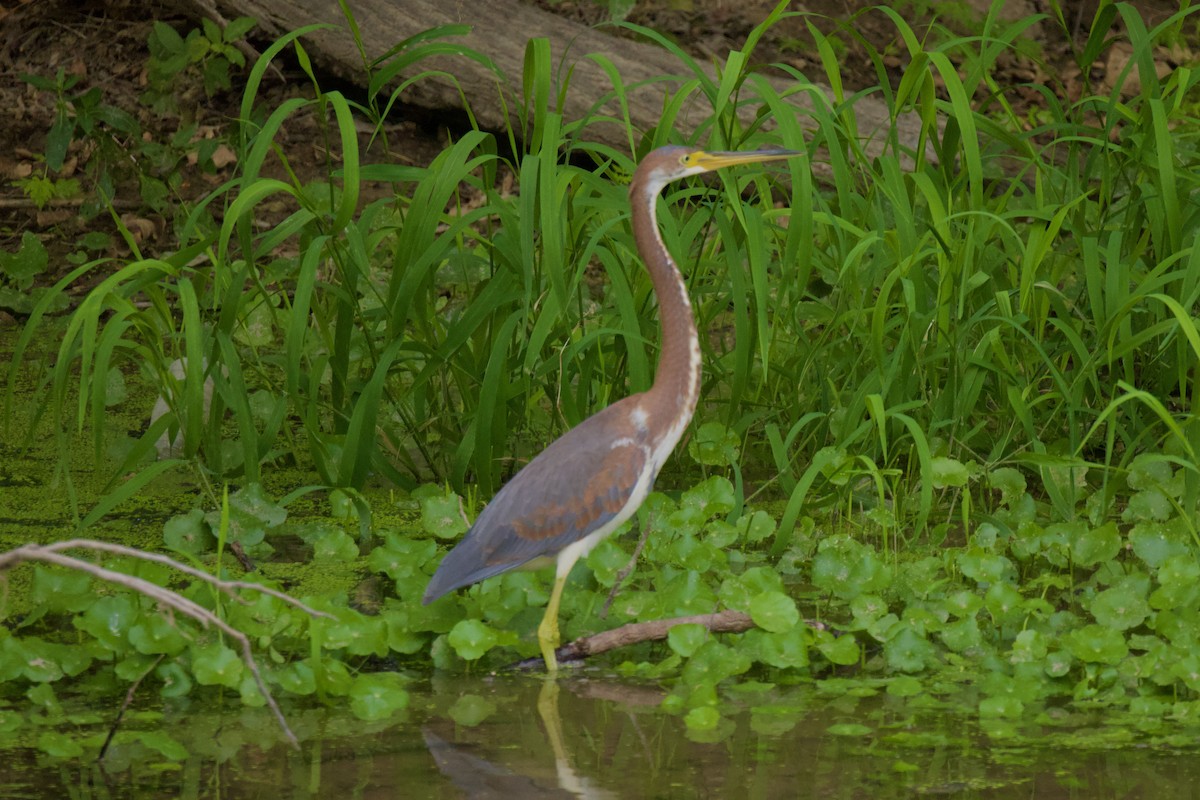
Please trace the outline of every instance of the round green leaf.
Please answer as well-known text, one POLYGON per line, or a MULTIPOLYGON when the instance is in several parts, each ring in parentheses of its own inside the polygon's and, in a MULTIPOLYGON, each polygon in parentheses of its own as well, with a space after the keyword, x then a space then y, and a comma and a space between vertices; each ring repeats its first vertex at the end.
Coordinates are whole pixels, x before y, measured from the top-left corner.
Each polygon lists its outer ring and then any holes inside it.
POLYGON ((61 679, 64 673, 55 656, 55 649, 53 645, 37 637, 24 637, 19 644, 21 674, 25 679, 37 683, 50 683, 61 679))
POLYGON ((826 632, 818 632, 818 639, 817 646, 819 650, 831 663, 844 666, 858 664, 860 657, 860 651, 858 643, 852 635, 844 635, 836 638, 826 632))
POLYGON ((796 669, 808 666, 809 662, 807 629, 803 626, 797 626, 788 631, 780 633, 762 632, 758 641, 757 654, 760 661, 770 666, 782 669, 796 669))
POLYGON ((374 571, 386 573, 390 578, 397 581, 418 574, 425 575, 421 570, 436 554, 438 547, 433 539, 413 539, 390 532, 386 537, 384 545, 373 549, 368 558, 369 567, 374 571))
MULTIPOLYGON (((235 541, 246 547, 253 547, 263 541, 266 530, 282 525, 287 517, 287 511, 268 496, 260 484, 252 483, 229 496, 229 516, 227 536, 230 541, 235 541)), ((221 510, 215 510, 204 516, 211 530, 220 530, 221 518, 221 510)))
POLYGON ((1004 695, 982 698, 979 703, 979 717, 1017 719, 1024 713, 1024 704, 1020 699, 1004 695))
POLYGON ((622 548, 615 537, 610 537, 600 542, 587 557, 587 566, 591 569, 596 580, 601 586, 610 587, 615 583, 616 577, 629 563, 631 554, 622 548))
POLYGON ((1129 585, 1124 584, 1099 592, 1092 601, 1089 609, 1099 624, 1115 630, 1127 630, 1141 624, 1151 612, 1145 599, 1129 585))
POLYGON ((196 555, 210 551, 215 545, 216 541, 206 521, 204 512, 200 509, 193 509, 187 513, 176 515, 166 522, 163 529, 164 543, 171 549, 196 555))
POLYGON ((335 612, 338 621, 326 624, 324 645, 326 649, 334 650, 345 649, 349 654, 384 656, 388 651, 388 633, 387 622, 383 617, 366 615, 350 609, 340 609, 335 612))
POLYGON ((988 552, 976 547, 958 553, 957 562, 959 567, 963 574, 981 584, 992 584, 1010 575, 1014 575, 1015 571, 1012 562, 1004 556, 988 552))
POLYGON ((92 604, 85 613, 74 618, 75 627, 91 635, 105 647, 113 652, 124 652, 127 648, 126 638, 129 629, 139 617, 139 611, 131 599, 123 595, 101 597, 92 604))
POLYGON ((976 592, 963 590, 950 594, 942 603, 942 607, 952 615, 960 618, 971 617, 975 615, 983 605, 983 600, 976 592))
POLYGON ((1152 568, 1157 568, 1173 556, 1189 555, 1190 550, 1186 533, 1176 524, 1153 522, 1143 522, 1134 526, 1127 537, 1135 554, 1152 568))
POLYGON ((129 629, 129 640, 139 653, 175 655, 183 651, 189 644, 178 628, 176 622, 156 613, 148 616, 129 629))
POLYGON ((52 731, 45 731, 38 738, 38 748, 50 756, 58 758, 78 758, 84 753, 81 745, 67 735, 52 731))
POLYGON ((497 709, 496 704, 484 698, 474 694, 467 694, 458 698, 448 710, 448 714, 457 724, 469 727, 477 726, 493 715, 497 709))
POLYGON ((690 657, 711 637, 708 629, 697 623, 687 623, 673 626, 668 633, 668 643, 672 650, 683 657, 690 657))
POLYGON ((1027 629, 1017 634, 1014 640, 1009 659, 1013 664, 1042 662, 1048 653, 1048 645, 1045 636, 1037 630, 1027 629))
POLYGON ((716 728, 721 720, 721 716, 718 710, 710 706, 703 706, 690 709, 685 718, 685 723, 689 729, 696 730, 712 730, 716 728))
POLYGON ((30 592, 31 604, 39 610, 77 612, 88 608, 96 602, 96 594, 90 590, 91 584, 91 577, 85 573, 74 570, 51 568, 38 565, 34 567, 32 588, 30 592))
POLYGON ((192 648, 192 674, 200 685, 221 685, 230 688, 238 688, 245 665, 233 650, 219 643, 200 648, 192 648))
POLYGON ((1071 655, 1081 661, 1092 663, 1117 664, 1128 655, 1128 648, 1123 633, 1095 624, 1091 624, 1070 632, 1063 639, 1071 655))
POLYGON ((813 583, 820 588, 830 591, 842 599, 849 600, 860 594, 878 592, 888 587, 892 578, 891 570, 878 556, 874 549, 844 535, 834 535, 823 540, 813 561, 812 576, 813 583))
POLYGON ((851 613, 858 626, 866 626, 888 613, 888 604, 875 594, 856 596, 850 603, 851 613))
POLYGON ((794 600, 781 592, 777 591, 767 591, 759 594, 751 599, 750 606, 750 614, 756 625, 770 632, 781 633, 788 631, 795 627, 799 621, 800 616, 794 600))
POLYGON ((376 721, 386 719, 407 706, 409 699, 408 693, 403 689, 403 678, 396 673, 384 672, 360 675, 356 678, 349 692, 350 707, 353 714, 359 719, 366 721, 376 721))
POLYGON ((739 651, 710 638, 696 652, 686 663, 682 675, 684 682, 693 686, 706 685, 713 686, 728 677, 746 672, 751 665, 749 658, 739 651))
POLYGON ((971 616, 946 625, 939 633, 940 638, 949 649, 957 653, 961 653, 971 648, 979 647, 982 643, 982 637, 977 617, 971 616))
POLYGON ((1005 581, 993 584, 985 594, 984 603, 993 619, 1000 623, 1012 620, 1023 613, 1023 599, 1019 591, 1011 584, 1005 581))
POLYGON ((344 531, 340 529, 332 529, 327 531, 313 542, 313 561, 336 561, 347 562, 356 559, 359 555, 359 549, 354 539, 344 531))
POLYGON ((1137 490, 1144 490, 1160 487, 1169 483, 1172 477, 1172 465, 1161 456, 1156 454, 1141 454, 1133 459, 1126 477, 1126 481, 1131 488, 1137 490))
POLYGON ((1200 565, 1191 555, 1177 555, 1168 558, 1160 565, 1156 577, 1160 586, 1149 598, 1150 605, 1156 609, 1167 609, 1185 606, 1195 606, 1200 590, 1200 565))
POLYGON ((713 476, 684 492, 680 500, 681 509, 695 508, 700 511, 703 519, 707 519, 717 515, 727 514, 733 509, 735 502, 735 492, 732 483, 726 478, 722 476, 713 476))
POLYGON ((1009 467, 1002 467, 990 471, 987 476, 988 485, 992 488, 1001 492, 1001 503, 1011 508, 1016 501, 1022 498, 1027 486, 1025 478, 1019 470, 1009 467))
POLYGON ((899 632, 884 644, 885 656, 889 667, 894 670, 902 672, 917 672, 925 668, 927 664, 933 657, 933 647, 926 639, 910 627, 904 625, 899 632))
POLYGON ((925 691, 924 687, 920 680, 912 676, 906 675, 900 675, 888 682, 886 693, 890 696, 897 697, 914 697, 921 694, 925 691))
POLYGON ((1070 671, 1072 658, 1069 653, 1065 651, 1060 650, 1049 653, 1044 659, 1043 666, 1045 673, 1051 677, 1063 677, 1070 671))
POLYGON ((950 487, 961 487, 967 484, 970 476, 968 468, 959 461, 952 458, 937 456, 932 459, 931 468, 931 476, 934 487, 938 489, 950 487))
POLYGON ((181 762, 185 761, 191 754, 185 746, 169 735, 161 731, 142 731, 135 734, 138 741, 149 749, 160 754, 170 761, 181 762))
POLYGON ((873 735, 873 729, 867 726, 856 723, 839 723, 828 726, 825 731, 833 736, 848 737, 863 737, 873 735))
POLYGON ((735 432, 722 423, 713 421, 702 424, 688 443, 688 453, 697 463, 713 466, 727 466, 737 462, 739 457, 740 440, 735 432))
POLYGON ((1070 542, 1072 559, 1081 566, 1091 566, 1114 559, 1121 547, 1120 537, 1115 523, 1109 522, 1094 529, 1080 528, 1070 542))
POLYGON ((191 690, 193 683, 190 675, 184 667, 177 661, 163 662, 156 670, 156 674, 162 683, 161 694, 165 697, 172 698, 186 696, 191 690))
POLYGON ((289 664, 284 668, 275 673, 275 677, 280 687, 289 693, 303 696, 313 694, 316 690, 316 681, 314 673, 310 665, 303 661, 296 661, 289 664))
POLYGON ((470 661, 476 660, 497 644, 498 639, 495 631, 480 620, 474 619, 465 619, 457 623, 449 633, 448 640, 460 658, 470 661))
POLYGON ((465 532, 468 527, 459 496, 453 493, 441 493, 418 497, 419 489, 413 496, 418 499, 421 510, 421 523, 424 531, 444 539, 455 539, 465 532))
POLYGON ((765 511, 760 510, 748 515, 744 515, 737 520, 736 527, 740 535, 747 543, 755 544, 771 538, 775 533, 777 526, 776 521, 765 511))
POLYGON ((1136 492, 1130 499, 1121 517, 1127 522, 1148 521, 1165 521, 1172 516, 1174 507, 1169 497, 1159 489, 1155 488, 1136 492))

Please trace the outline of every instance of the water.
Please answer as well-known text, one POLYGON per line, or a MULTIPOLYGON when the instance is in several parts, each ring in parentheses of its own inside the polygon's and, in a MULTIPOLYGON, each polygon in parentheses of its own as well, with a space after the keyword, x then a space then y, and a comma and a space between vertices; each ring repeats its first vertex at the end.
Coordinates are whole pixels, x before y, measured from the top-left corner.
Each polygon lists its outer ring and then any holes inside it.
MULTIPOLYGON (((60 714, 44 696, 0 696, 0 800, 106 800, 110 798, 308 798, 346 800, 385 798, 866 798, 873 800, 896 798, 1182 799, 1200 795, 1200 742, 1183 737, 1150 747, 1154 732, 1130 731, 1098 709, 1093 715, 1059 709, 1032 709, 1020 723, 979 721, 976 698, 900 698, 871 692, 864 682, 833 680, 779 687, 747 682, 722 687, 729 711, 713 730, 694 730, 660 707, 669 687, 615 678, 610 672, 568 669, 554 684, 537 675, 415 675, 408 686, 408 709, 385 722, 365 723, 350 715, 347 701, 304 706, 292 696, 280 693, 287 719, 301 741, 300 751, 288 747, 269 712, 243 707, 236 694, 214 700, 212 689, 164 703, 147 684, 101 761, 96 759, 123 698, 95 693, 60 714)), ((54 443, 47 432, 38 455, 3 449, 9 467, 29 485, 11 482, 0 495, 9 522, 0 526, 7 547, 71 536, 71 526, 59 492, 45 490, 53 470, 54 443)), ((155 496, 162 508, 186 511, 196 503, 192 496, 168 488, 155 496)), ((161 535, 162 517, 142 521, 151 542, 161 535)), ((70 680, 56 690, 71 692, 70 680)))
MULTIPOLYGON (((284 709, 303 746, 298 752, 286 745, 269 714, 242 707, 234 696, 225 708, 178 707, 166 712, 130 712, 106 758, 52 758, 36 750, 3 748, 0 798, 47 798, 524 798, 795 797, 828 798, 1187 798, 1200 793, 1200 756, 1193 750, 1137 745, 1119 730, 1064 721, 1065 731, 1035 725, 982 731, 977 720, 938 703, 825 692, 813 685, 780 688, 748 683, 733 691, 737 711, 711 731, 689 731, 682 718, 659 710, 666 689, 596 674, 568 675, 552 683, 539 676, 434 677, 411 684, 409 709, 384 723, 362 723, 340 708, 284 709), (163 757, 154 738, 164 732, 185 748, 178 758, 163 757)), ((102 741, 112 715, 94 714, 94 720, 69 732, 102 741)))

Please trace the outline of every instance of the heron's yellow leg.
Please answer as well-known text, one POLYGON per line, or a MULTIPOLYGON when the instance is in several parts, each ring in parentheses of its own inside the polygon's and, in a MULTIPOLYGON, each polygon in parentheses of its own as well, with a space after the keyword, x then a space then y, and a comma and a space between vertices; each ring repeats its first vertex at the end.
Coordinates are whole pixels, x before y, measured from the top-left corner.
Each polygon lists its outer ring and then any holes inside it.
POLYGON ((558 615, 561 597, 565 584, 567 576, 563 575, 556 578, 548 604, 543 619, 538 628, 538 636, 540 648, 545 662, 547 671, 552 674, 557 671, 557 662, 555 653, 560 641, 560 637, 558 625, 558 615))

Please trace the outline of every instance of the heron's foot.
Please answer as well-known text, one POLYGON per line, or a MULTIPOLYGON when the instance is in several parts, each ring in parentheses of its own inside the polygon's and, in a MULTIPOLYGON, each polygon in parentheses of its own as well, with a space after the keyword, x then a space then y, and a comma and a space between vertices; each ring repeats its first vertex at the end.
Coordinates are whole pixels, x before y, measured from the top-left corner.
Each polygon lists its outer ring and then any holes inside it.
POLYGON ((539 644, 548 673, 553 673, 557 671, 556 650, 560 642, 560 636, 556 616, 547 616, 539 626, 538 631, 539 644))

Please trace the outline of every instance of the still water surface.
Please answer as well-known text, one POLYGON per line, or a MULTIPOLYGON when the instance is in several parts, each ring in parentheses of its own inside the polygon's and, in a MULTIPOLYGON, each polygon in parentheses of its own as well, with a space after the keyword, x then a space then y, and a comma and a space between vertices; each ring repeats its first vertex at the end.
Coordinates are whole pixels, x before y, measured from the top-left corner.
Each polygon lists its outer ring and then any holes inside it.
MULTIPOLYGON (((234 697, 228 709, 181 709, 131 714, 102 765, 51 758, 34 750, 2 750, 0 798, 337 798, 666 798, 670 797, 811 798, 1179 798, 1200 797, 1200 749, 1141 745, 1132 733, 1050 714, 1039 725, 980 727, 977 719, 946 707, 885 696, 859 697, 810 685, 792 687, 744 686, 736 690, 738 711, 711 731, 689 731, 682 718, 661 712, 662 688, 595 675, 568 674, 552 684, 537 676, 439 677, 411 684, 409 709, 385 723, 362 723, 338 708, 291 709, 287 715, 303 745, 299 752, 286 746, 267 713, 243 709, 234 697), (164 731, 187 746, 189 756, 172 762, 137 740, 137 731, 164 731)), ((108 722, 97 718, 96 733, 102 738, 108 722)))

